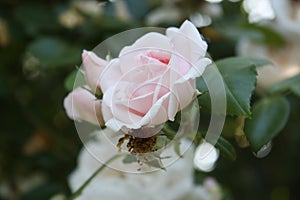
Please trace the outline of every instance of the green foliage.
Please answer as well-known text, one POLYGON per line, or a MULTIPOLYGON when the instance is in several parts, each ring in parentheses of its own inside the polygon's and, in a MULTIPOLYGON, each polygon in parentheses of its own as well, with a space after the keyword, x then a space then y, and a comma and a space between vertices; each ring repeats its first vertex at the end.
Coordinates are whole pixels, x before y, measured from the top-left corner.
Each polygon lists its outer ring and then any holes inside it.
POLYGON ((294 93, 296 95, 300 97, 300 75, 296 75, 296 76, 290 78, 282 81, 273 85, 269 90, 269 92, 270 94, 281 93, 290 91, 294 93))
POLYGON ((65 89, 68 91, 72 91, 74 87, 79 86, 83 86, 85 82, 85 79, 83 73, 76 69, 77 70, 75 70, 68 75, 64 82, 65 89))
POLYGON ((28 52, 38 59, 42 64, 42 66, 47 67, 59 67, 69 65, 80 62, 80 59, 81 49, 72 46, 68 44, 60 39, 53 37, 43 37, 37 39, 31 43, 28 47, 28 52))
MULTIPOLYGON (((266 61, 258 59, 235 57, 220 60, 215 63, 224 81, 224 86, 226 91, 227 103, 227 115, 244 116, 248 117, 251 115, 250 108, 250 103, 251 97, 255 87, 256 81, 256 77, 257 73, 256 71, 256 67, 264 65, 270 63, 266 61)), ((210 108, 210 100, 209 93, 201 95, 198 99, 201 106, 205 108, 210 108)), ((216 76, 209 66, 204 72, 203 76, 209 77, 208 79, 213 81, 216 76)), ((207 88, 203 80, 204 79, 197 79, 197 89, 202 92, 207 91, 207 88)), ((222 86, 214 88, 217 90, 223 90, 222 86)))
POLYGON ((122 161, 123 161, 123 163, 127 164, 134 163, 138 161, 136 156, 132 154, 127 154, 129 155, 126 155, 122 161))
MULTIPOLYGON (((0 152, 0 180, 14 195, 10 197, 0 195, 0 199, 50 199, 54 194, 61 193, 66 195, 70 193, 67 182, 67 178, 76 166, 76 162, 81 143, 77 135, 72 121, 67 118, 62 103, 68 91, 72 90, 77 71, 74 66, 81 64, 80 56, 82 48, 91 49, 106 38, 128 29, 147 25, 145 18, 147 14, 162 6, 162 1, 125 0, 132 19, 128 21, 119 18, 113 3, 106 0, 102 16, 93 17, 78 12, 84 20, 82 24, 73 28, 64 27, 59 21, 60 14, 64 11, 75 8, 71 6, 73 1, 64 1, 50 0, 46 3, 35 1, 2 0, 0 4, 0 21, 7 25, 8 43, 2 46, 2 28, 0 32, 0 99, 1 109, 0 152), (45 182, 24 192, 20 190, 19 179, 25 175, 31 182, 31 175, 37 172, 45 175, 45 182), (34 77, 25 73, 24 63, 28 58, 36 58, 38 64, 37 68, 30 68, 38 72, 34 77), (36 146, 29 143, 35 140, 36 134, 43 139, 36 146), (42 148, 29 153, 25 151, 27 146, 42 148)), ((300 97, 299 75, 274 85, 270 90, 266 99, 258 96, 252 97, 256 74, 255 67, 267 64, 262 60, 255 60, 247 58, 231 58, 218 61, 217 66, 224 80, 228 105, 225 127, 216 145, 223 157, 233 160, 237 157, 234 147, 223 137, 232 137, 236 129, 241 127, 238 117, 247 117, 245 131, 253 149, 257 150, 277 135, 285 124, 289 114, 288 102, 282 96, 290 91, 300 97), (251 110, 251 102, 254 106, 251 110)), ((239 150, 237 162, 221 162, 212 174, 231 191, 235 199, 253 199, 263 194, 262 199, 268 199, 273 192, 271 185, 282 185, 289 193, 291 198, 299 199, 298 185, 299 175, 299 165, 296 161, 300 159, 297 151, 300 145, 299 128, 299 99, 292 95, 288 95, 291 106, 291 117, 284 132, 273 144, 274 153, 257 164, 249 151, 239 150), (262 171, 268 171, 264 176, 260 176, 262 171), (285 151, 288 145, 291 151, 285 151)), ((213 18, 213 25, 207 28, 208 32, 200 30, 208 43, 209 52, 213 58, 222 58, 235 55, 238 39, 245 38, 257 42, 279 46, 285 43, 283 37, 270 28, 263 25, 246 24, 246 17, 241 12, 241 2, 235 3, 224 0, 222 4, 224 11, 222 17, 213 18)), ((179 0, 174 5, 181 15, 177 23, 171 24, 177 26, 192 13, 203 12, 198 8, 205 4, 195 0, 184 1, 179 0)), ((204 93, 199 98, 202 111, 211 107, 209 93, 203 80, 197 79, 197 88, 204 93)), ((181 117, 178 113, 175 123, 166 128, 165 134, 168 139, 175 139, 181 117)), ((214 84, 215 71, 209 67, 204 74, 214 84)), ((175 140, 174 150, 180 156, 180 140, 175 140)), ((137 157, 125 157, 124 163, 136 162, 137 157)), ((163 168, 159 159, 149 165, 163 168)), ((200 126, 210 117, 201 114, 200 126)), ((196 137, 200 141, 203 137, 198 133, 196 137)), ((221 89, 215 82, 217 92, 221 89)), ((167 28, 170 24, 162 22, 167 28)), ((84 80, 81 73, 79 80, 84 80)), ((164 138, 158 142, 164 143, 164 138)))
POLYGON ((252 118, 246 120, 245 125, 245 133, 252 147, 256 152, 276 136, 284 127, 287 122, 289 115, 290 109, 288 101, 283 97, 274 97, 263 99, 257 102, 253 107, 253 111, 252 118))
POLYGON ((215 146, 220 150, 221 155, 230 160, 236 160, 236 156, 237 157, 235 149, 230 142, 225 139, 224 137, 220 137, 217 142, 215 146))
MULTIPOLYGON (((240 27, 245 30, 244 31, 244 32, 251 33, 251 32, 255 34, 256 33, 260 34, 258 35, 260 36, 256 38, 252 38, 262 43, 264 43, 275 46, 283 46, 285 43, 285 41, 283 37, 278 33, 274 30, 270 28, 265 26, 261 26, 254 24, 247 24, 240 27)), ((251 37, 250 38, 251 40, 251 37)))
POLYGON ((61 189, 58 184, 54 183, 46 182, 48 183, 46 183, 42 185, 37 187, 23 195, 24 196, 20 199, 23 200, 42 199, 49 199, 54 195, 52 194, 58 193, 61 189))
POLYGON ((23 5, 19 6, 16 8, 14 13, 15 17, 22 25, 27 34, 32 35, 37 35, 39 32, 44 31, 48 31, 57 29, 59 26, 55 13, 51 7, 33 4, 29 4, 27 5, 23 5))

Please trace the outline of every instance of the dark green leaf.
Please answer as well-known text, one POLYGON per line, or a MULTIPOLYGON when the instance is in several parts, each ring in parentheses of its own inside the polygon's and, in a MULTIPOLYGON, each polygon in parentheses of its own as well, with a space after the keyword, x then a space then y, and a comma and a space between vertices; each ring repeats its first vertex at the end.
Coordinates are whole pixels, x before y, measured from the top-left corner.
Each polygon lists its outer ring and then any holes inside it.
POLYGON ((282 81, 274 85, 269 89, 269 93, 272 94, 276 93, 280 93, 284 92, 289 91, 293 92, 294 94, 300 97, 300 75, 296 75, 296 76, 290 78, 282 81))
POLYGON ((180 149, 180 144, 181 144, 180 140, 176 140, 175 142, 174 140, 174 150, 176 154, 180 157, 182 157, 182 155, 180 149))
POLYGON ((288 101, 283 97, 278 96, 278 97, 269 98, 263 99, 255 104, 253 108, 252 119, 246 120, 245 125, 245 133, 254 151, 258 151, 266 144, 276 136, 283 128, 287 122, 290 110, 288 101))
POLYGON ((237 117, 227 116, 225 122, 222 132, 222 135, 226 137, 233 137, 235 136, 238 129, 243 126, 243 120, 240 120, 245 117, 237 117))
POLYGON ((20 199, 23 200, 42 199, 51 199, 52 196, 60 192, 62 187, 61 185, 49 182, 42 184, 25 193, 20 199))
POLYGON ((21 5, 23 6, 18 6, 15 10, 15 17, 23 26, 26 32, 31 35, 36 35, 39 31, 44 30, 52 30, 58 28, 59 28, 58 22, 57 21, 57 17, 51 8, 39 5, 21 5))
POLYGON ((217 142, 215 146, 220 150, 221 155, 230 160, 235 160, 236 158, 236 153, 235 149, 231 144, 231 143, 224 138, 222 137, 220 137, 217 142))
POLYGON ((39 38, 29 45, 28 49, 29 53, 33 55, 35 57, 41 62, 42 66, 49 67, 54 67, 68 65, 75 65, 76 63, 80 61, 80 59, 81 49, 74 47, 73 47, 69 45, 63 41, 62 40, 50 37, 45 37, 43 38, 39 38))
MULTIPOLYGON (((220 73, 223 78, 226 92, 227 106, 227 114, 231 115, 242 116, 250 117, 250 101, 256 82, 256 67, 265 65, 270 63, 268 61, 257 59, 238 57, 229 58, 220 60, 215 63, 220 73)), ((200 105, 204 108, 210 108, 210 101, 209 94, 203 94, 198 98, 200 105)), ((213 83, 216 76, 216 72, 210 69, 210 65, 204 72, 203 76, 207 80, 209 80, 213 83)), ((204 80, 198 79, 197 82, 197 89, 202 92, 207 91, 204 80)), ((215 89, 220 91, 224 88, 216 86, 215 89)))
POLYGON ((124 163, 128 164, 137 162, 137 159, 135 155, 129 154, 127 155, 126 156, 123 160, 123 164, 124 163))
POLYGON ((246 31, 244 32, 252 32, 254 31, 261 34, 261 38, 257 40, 259 41, 268 44, 273 45, 280 46, 284 45, 285 41, 283 37, 278 33, 274 30, 268 27, 254 24, 247 24, 241 27, 242 28, 246 31))
POLYGON ((64 85, 67 91, 72 91, 74 87, 75 80, 76 78, 76 86, 83 86, 85 82, 85 79, 83 74, 79 71, 78 70, 74 70, 74 71, 70 73, 67 77, 64 82, 64 85))
POLYGON ((158 135, 156 138, 156 147, 157 149, 161 149, 165 147, 166 147, 168 140, 167 136, 165 135, 158 135))
POLYGON ((154 157, 150 159, 151 160, 144 163, 152 167, 159 168, 165 170, 165 166, 164 168, 162 161, 161 162, 161 158, 154 158, 154 157))

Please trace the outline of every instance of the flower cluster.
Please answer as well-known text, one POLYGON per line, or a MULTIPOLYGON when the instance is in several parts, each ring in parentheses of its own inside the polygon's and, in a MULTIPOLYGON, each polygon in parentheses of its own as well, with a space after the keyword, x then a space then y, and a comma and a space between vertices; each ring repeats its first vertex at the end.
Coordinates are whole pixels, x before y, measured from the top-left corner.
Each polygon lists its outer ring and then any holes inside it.
MULTIPOLYGON (((77 199, 82 200, 88 199, 90 200, 99 199, 99 198, 108 200, 113 199, 128 199, 132 200, 143 199, 149 199, 153 200, 157 199, 174 200, 186 199, 217 200, 221 199, 221 189, 214 179, 208 178, 204 181, 203 185, 195 185, 193 178, 193 147, 184 153, 182 160, 180 159, 169 167, 166 171, 158 171, 141 175, 128 173, 135 164, 124 164, 121 159, 114 160, 114 166, 119 167, 123 165, 124 171, 118 171, 108 167, 94 178, 90 184, 77 199)), ((78 165, 74 172, 70 175, 69 182, 72 190, 76 191, 93 172, 102 165, 97 159, 97 155, 104 155, 107 159, 119 152, 109 144, 105 139, 105 135, 113 134, 107 130, 105 131, 95 133, 98 137, 86 144, 86 148, 83 148, 80 153, 78 159, 78 165), (94 156, 87 150, 93 149, 94 156)), ((164 151, 164 156, 175 156, 174 146, 171 146, 164 151)), ((189 146, 189 141, 183 140, 180 147, 183 149, 189 146)), ((167 159, 162 162, 168 162, 167 159)))

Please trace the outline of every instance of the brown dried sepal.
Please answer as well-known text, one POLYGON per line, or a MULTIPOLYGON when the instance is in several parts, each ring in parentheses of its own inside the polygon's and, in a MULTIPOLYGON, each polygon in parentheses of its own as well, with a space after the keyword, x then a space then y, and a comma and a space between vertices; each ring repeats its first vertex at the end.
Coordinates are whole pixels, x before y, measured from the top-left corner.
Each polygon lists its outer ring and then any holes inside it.
POLYGON ((157 139, 157 137, 156 136, 152 136, 147 138, 143 138, 135 137, 131 135, 126 134, 121 138, 119 140, 117 146, 120 150, 122 145, 127 139, 128 141, 125 147, 127 147, 129 152, 133 154, 139 154, 152 152, 157 151, 156 143, 157 139))

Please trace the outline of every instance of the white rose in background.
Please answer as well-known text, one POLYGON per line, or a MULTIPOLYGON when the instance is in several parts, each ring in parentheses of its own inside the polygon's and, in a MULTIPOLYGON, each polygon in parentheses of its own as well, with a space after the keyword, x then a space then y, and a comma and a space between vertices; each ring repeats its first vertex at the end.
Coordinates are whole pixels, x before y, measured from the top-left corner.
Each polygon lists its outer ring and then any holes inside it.
MULTIPOLYGON (((111 169, 107 167, 93 179, 89 185, 77 199, 81 200, 107 199, 105 200, 116 199, 127 199, 134 200, 141 199, 161 200, 159 199, 170 200, 179 199, 217 200, 222 198, 220 187, 212 178, 205 180, 203 186, 193 184, 193 148, 189 148, 189 150, 185 152, 182 159, 180 159, 171 166, 165 171, 160 170, 155 172, 143 174, 131 174, 111 169)), ((103 164, 96 160, 85 148, 79 153, 78 165, 74 172, 71 175, 69 181, 72 191, 78 189, 91 174, 103 164)), ((111 133, 103 131, 101 132, 96 132, 97 138, 86 144, 88 149, 93 149, 94 154, 96 151, 98 154, 105 155, 109 158, 118 152, 117 148, 112 149, 111 145, 105 141, 104 133, 110 135, 111 133)), ((175 156, 174 147, 172 145, 164 151, 162 156, 175 156)), ((130 171, 132 164, 123 164, 121 159, 113 161, 128 168, 126 171, 130 171)), ((183 139, 180 147, 183 148, 191 144, 183 139)), ((168 162, 163 159, 162 162, 168 162)))
POLYGON ((76 120, 86 120, 94 123, 101 120, 99 112, 102 112, 106 126, 117 132, 122 128, 131 129, 138 129, 144 127, 159 125, 169 120, 174 120, 176 113, 192 102, 198 93, 195 84, 195 78, 201 76, 207 65, 211 63, 210 59, 206 58, 207 44, 202 38, 195 26, 190 21, 185 21, 180 28, 168 28, 165 35, 153 32, 146 34, 138 39, 130 46, 124 47, 119 54, 118 58, 113 59, 108 62, 100 58, 90 51, 84 51, 82 55, 84 68, 84 73, 88 87, 92 92, 103 93, 102 111, 98 107, 100 101, 93 97, 92 93, 86 93, 81 97, 78 92, 84 93, 82 88, 75 89, 65 100, 65 107, 69 116, 76 120))
POLYGON ((258 88, 264 90, 268 88, 272 85, 280 81, 291 77, 296 75, 300 73, 300 42, 298 39, 300 36, 300 3, 292 1, 272 0, 271 1, 272 6, 275 12, 275 20, 267 24, 272 27, 276 30, 285 38, 286 42, 285 47, 273 47, 258 43, 247 38, 242 39, 239 43, 237 47, 237 54, 243 56, 248 56, 267 59, 271 61, 274 65, 265 66, 265 67, 258 68, 258 88))
POLYGON ((299 41, 300 31, 300 3, 299 1, 289 0, 271 0, 271 3, 273 8, 275 12, 276 18, 275 22, 272 25, 272 27, 282 34, 288 40, 295 42, 295 41, 299 41))
POLYGON ((254 0, 244 0, 243 2, 243 6, 245 10, 249 15, 249 22, 251 23, 255 23, 260 22, 266 20, 271 20, 275 18, 275 14, 271 4, 270 0, 258 0, 260 1, 254 0))
POLYGON ((257 84, 259 89, 265 90, 274 84, 285 79, 292 77, 300 73, 300 44, 292 44, 288 43, 285 47, 275 48, 269 47, 265 45, 256 43, 248 39, 244 39, 239 42, 237 49, 237 53, 242 56, 254 57, 267 59, 271 61, 273 65, 264 66, 257 69, 258 73, 258 77, 257 84))
MULTIPOLYGON (((271 0, 243 0, 242 4, 244 9, 248 14, 248 19, 250 23, 256 23, 274 19, 275 17, 274 11, 271 4, 271 0)), ((211 3, 214 4, 220 3, 224 0, 206 0, 206 1, 211 3)), ((234 2, 238 2, 241 0, 230 0, 228 1, 234 2)), ((283 0, 278 0, 281 1, 283 0)))
POLYGON ((193 163, 194 161, 194 166, 198 169, 205 172, 211 172, 214 168, 217 160, 219 156, 219 150, 209 143, 205 141, 201 141, 203 142, 196 148, 193 163))

